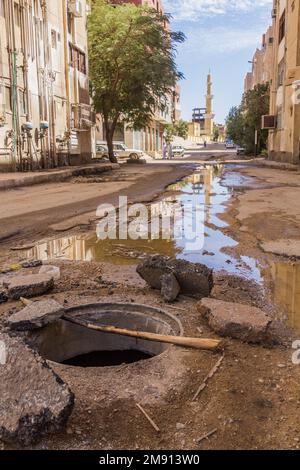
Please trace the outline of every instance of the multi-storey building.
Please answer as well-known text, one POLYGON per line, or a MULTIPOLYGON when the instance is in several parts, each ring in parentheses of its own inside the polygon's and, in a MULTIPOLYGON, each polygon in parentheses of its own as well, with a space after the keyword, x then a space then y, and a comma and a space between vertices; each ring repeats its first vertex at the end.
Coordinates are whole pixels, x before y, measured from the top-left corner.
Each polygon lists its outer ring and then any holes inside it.
POLYGON ((0 169, 16 169, 21 170, 52 167, 89 161, 92 151, 92 131, 93 116, 91 110, 89 93, 86 22, 88 11, 88 0, 0 0, 0 169))
POLYGON ((273 10, 272 14, 273 18, 274 40, 274 54, 272 74, 270 115, 264 119, 264 127, 269 128, 269 158, 292 163, 299 164, 300 160, 300 4, 299 0, 274 0, 273 10))
POLYGON ((273 60, 273 43, 274 41, 273 26, 270 26, 267 31, 262 37, 262 43, 261 48, 257 49, 254 54, 252 61, 252 71, 247 73, 245 77, 244 84, 244 91, 246 92, 252 89, 259 84, 269 83, 271 79, 271 75, 273 60))

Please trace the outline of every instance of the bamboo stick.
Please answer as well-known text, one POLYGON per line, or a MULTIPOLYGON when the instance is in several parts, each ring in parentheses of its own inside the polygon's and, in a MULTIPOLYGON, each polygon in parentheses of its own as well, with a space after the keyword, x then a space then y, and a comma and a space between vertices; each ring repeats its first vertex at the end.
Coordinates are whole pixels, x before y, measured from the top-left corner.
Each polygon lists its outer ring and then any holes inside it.
POLYGON ((127 329, 123 329, 112 326, 100 326, 92 324, 87 322, 81 321, 72 317, 64 315, 63 318, 64 320, 78 325, 93 330, 106 333, 119 335, 137 338, 155 342, 167 343, 179 346, 197 349, 210 350, 215 350, 221 345, 221 341, 212 339, 194 338, 174 336, 158 334, 147 332, 131 330, 127 329))

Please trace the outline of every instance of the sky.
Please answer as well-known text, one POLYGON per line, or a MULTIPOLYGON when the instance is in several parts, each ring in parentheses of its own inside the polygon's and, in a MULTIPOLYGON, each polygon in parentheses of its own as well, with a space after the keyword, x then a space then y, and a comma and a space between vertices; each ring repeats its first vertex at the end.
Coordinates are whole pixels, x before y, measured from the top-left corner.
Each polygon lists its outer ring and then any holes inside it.
POLYGON ((213 77, 214 109, 216 116, 215 121, 220 123, 224 122, 230 108, 240 103, 244 84, 244 77, 247 71, 251 71, 251 65, 247 62, 252 59, 256 47, 260 46, 263 33, 271 23, 271 12, 273 0, 162 0, 167 13, 172 13, 172 29, 183 31, 187 37, 184 45, 179 45, 177 60, 179 70, 184 73, 185 79, 181 82, 182 94, 182 118, 190 121, 193 107, 205 107, 206 80, 208 71, 211 70, 213 77))

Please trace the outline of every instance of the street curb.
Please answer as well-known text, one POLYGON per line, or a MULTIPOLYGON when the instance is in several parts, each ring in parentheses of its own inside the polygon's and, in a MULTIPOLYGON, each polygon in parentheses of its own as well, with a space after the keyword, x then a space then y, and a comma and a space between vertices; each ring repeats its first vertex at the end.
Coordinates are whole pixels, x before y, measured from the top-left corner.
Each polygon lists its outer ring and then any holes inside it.
POLYGON ((73 177, 80 176, 85 176, 95 174, 100 174, 107 171, 111 171, 120 167, 119 164, 111 163, 100 164, 94 165, 89 165, 77 167, 70 168, 61 170, 50 170, 49 173, 39 173, 22 177, 5 180, 0 180, 0 191, 29 186, 40 184, 59 182, 64 181, 73 177))

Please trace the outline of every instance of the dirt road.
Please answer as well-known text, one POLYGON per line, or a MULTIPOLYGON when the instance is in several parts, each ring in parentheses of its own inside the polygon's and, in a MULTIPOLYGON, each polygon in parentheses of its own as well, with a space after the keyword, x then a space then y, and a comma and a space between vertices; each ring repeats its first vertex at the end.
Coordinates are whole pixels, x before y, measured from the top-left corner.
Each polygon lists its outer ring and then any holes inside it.
MULTIPOLYGON (((225 251, 235 256, 248 256, 256 260, 263 276, 264 286, 224 273, 215 276, 214 297, 262 307, 284 321, 282 343, 273 347, 244 344, 236 340, 226 339, 224 360, 220 368, 196 401, 191 401, 195 392, 219 358, 219 354, 188 350, 171 347, 161 355, 148 360, 111 367, 85 368, 53 363, 52 367, 70 386, 76 397, 76 406, 65 433, 42 440, 35 448, 44 449, 300 449, 299 385, 300 381, 300 367, 292 363, 292 342, 300 333, 300 316, 298 290, 291 292, 291 265, 298 287, 297 261, 262 250, 261 243, 289 239, 293 245, 300 239, 300 182, 298 173, 249 166, 241 168, 231 167, 223 174, 222 183, 233 195, 219 219, 229 224, 220 230, 237 241, 237 245, 225 251), (136 407, 140 402, 161 430, 158 434, 136 407), (213 430, 217 430, 210 438, 199 441, 201 437, 213 430), (294 329, 285 329, 285 325, 294 329)), ((3 234, 19 232, 1 243, 2 265, 8 265, 19 261, 22 255, 8 250, 17 244, 31 244, 43 237, 81 235, 92 228, 91 218, 98 204, 103 201, 115 202, 120 192, 127 194, 132 201, 150 201, 170 183, 192 172, 194 166, 182 165, 157 165, 125 167, 107 176, 108 181, 96 182, 76 181, 9 192, 2 196, 1 229, 3 234)), ((164 304, 159 293, 148 288, 135 272, 137 259, 127 258, 123 252, 112 260, 82 262, 57 258, 49 263, 61 267, 61 278, 51 296, 67 306, 107 301, 146 304, 159 307, 174 315, 181 321, 186 335, 209 337, 216 337, 200 317, 194 300, 182 297, 173 305, 164 304)), ((0 305, 1 320, 22 307, 19 301, 0 305)))

